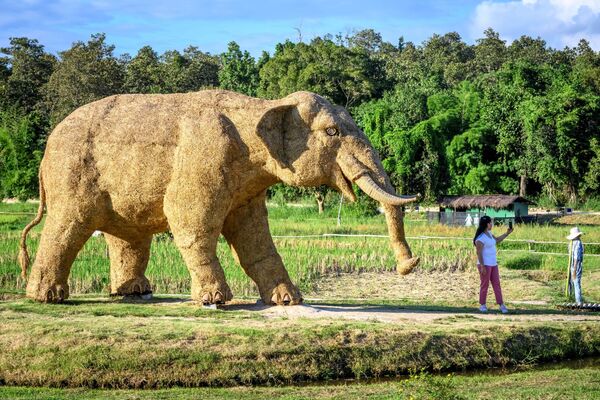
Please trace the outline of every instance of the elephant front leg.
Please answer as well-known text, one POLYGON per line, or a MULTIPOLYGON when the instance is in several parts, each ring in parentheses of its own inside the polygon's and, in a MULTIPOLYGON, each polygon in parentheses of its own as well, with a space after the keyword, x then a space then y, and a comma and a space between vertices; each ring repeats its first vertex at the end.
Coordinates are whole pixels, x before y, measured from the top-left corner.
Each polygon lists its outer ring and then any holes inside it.
POLYGON ((175 242, 182 255, 190 273, 192 282, 191 289, 192 299, 207 304, 218 304, 231 300, 233 296, 225 278, 224 272, 216 256, 217 241, 232 200, 232 190, 231 161, 238 156, 232 152, 238 147, 232 145, 228 130, 232 127, 231 122, 215 111, 207 111, 188 119, 178 117, 180 127, 178 143, 174 156, 171 180, 167 187, 164 202, 164 211, 175 242))
POLYGON ((213 246, 200 239, 192 243, 186 243, 185 237, 173 230, 175 241, 183 257, 191 276, 191 296, 193 300, 201 302, 205 305, 214 304, 222 304, 231 300, 233 296, 225 278, 224 272, 215 254, 216 250, 216 237, 213 246))
POLYGON ((254 199, 250 203, 231 212, 226 218, 223 230, 223 234, 233 249, 242 267, 250 278, 256 283, 261 297, 265 304, 299 304, 303 300, 297 287, 292 283, 274 244, 269 229, 264 193, 254 199))

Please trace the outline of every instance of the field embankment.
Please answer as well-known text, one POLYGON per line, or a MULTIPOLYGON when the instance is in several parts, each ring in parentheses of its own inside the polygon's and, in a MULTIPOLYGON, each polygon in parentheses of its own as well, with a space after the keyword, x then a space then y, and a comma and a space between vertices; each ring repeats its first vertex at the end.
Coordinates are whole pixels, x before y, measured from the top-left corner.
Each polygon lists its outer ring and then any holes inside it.
MULTIPOLYGON (((171 298, 157 299, 148 304, 133 304, 101 299, 78 298, 65 305, 43 305, 20 299, 0 301, 0 319, 4 322, 0 340, 0 382, 6 385, 105 388, 153 388, 253 384, 281 384, 303 381, 390 376, 423 370, 448 371, 478 368, 517 366, 600 354, 600 315, 589 314, 573 318, 571 314, 532 308, 519 310, 514 316, 495 315, 484 319, 465 308, 437 307, 439 318, 424 320, 405 318, 392 323, 378 321, 329 318, 291 318, 285 315, 270 315, 247 305, 229 306, 229 310, 206 310, 191 302, 180 302, 171 298)), ((411 308, 387 306, 385 312, 413 314, 411 308)))

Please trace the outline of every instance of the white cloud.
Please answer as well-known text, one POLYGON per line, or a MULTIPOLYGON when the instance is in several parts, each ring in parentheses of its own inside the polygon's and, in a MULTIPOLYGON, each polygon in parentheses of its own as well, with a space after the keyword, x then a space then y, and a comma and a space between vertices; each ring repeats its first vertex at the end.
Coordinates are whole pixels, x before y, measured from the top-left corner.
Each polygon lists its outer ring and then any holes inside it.
POLYGON ((550 0, 550 3, 554 8, 557 12, 557 17, 565 22, 569 22, 579 13, 581 8, 588 7, 593 13, 598 14, 600 11, 600 0, 550 0))
POLYGON ((543 38, 550 45, 557 48, 562 48, 566 46, 574 46, 583 38, 588 40, 594 49, 600 50, 600 0, 526 0, 502 2, 497 1, 483 1, 476 8, 471 30, 471 34, 474 38, 481 37, 484 30, 491 27, 509 42, 523 35, 543 38))

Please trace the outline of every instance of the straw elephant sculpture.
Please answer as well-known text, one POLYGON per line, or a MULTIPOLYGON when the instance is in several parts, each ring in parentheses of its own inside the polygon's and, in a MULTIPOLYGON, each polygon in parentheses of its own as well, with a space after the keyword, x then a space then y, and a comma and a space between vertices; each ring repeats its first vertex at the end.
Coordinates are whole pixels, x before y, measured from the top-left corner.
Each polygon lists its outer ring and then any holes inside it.
POLYGON ((115 95, 80 107, 61 122, 49 136, 39 175, 40 203, 37 217, 23 230, 19 259, 24 277, 30 264, 25 241, 28 231, 41 220, 45 207, 47 215, 36 257, 28 279, 26 295, 41 302, 61 302, 69 297, 68 276, 76 255, 95 230, 103 231, 109 248, 111 295, 151 294, 151 285, 145 275, 153 235, 170 229, 191 275, 191 298, 205 304, 224 303, 233 298, 216 255, 217 238, 222 234, 230 245, 239 264, 256 284, 263 301, 268 304, 299 304, 302 300, 300 292, 290 279, 270 235, 266 204, 266 188, 278 182, 304 187, 328 185, 354 201, 353 183, 383 205, 398 270, 402 275, 410 272, 420 259, 412 255, 404 236, 402 205, 415 201, 416 196, 397 196, 375 150, 344 108, 333 105, 321 96, 307 92, 297 92, 279 100, 262 100, 223 90, 208 90, 183 94, 115 95))

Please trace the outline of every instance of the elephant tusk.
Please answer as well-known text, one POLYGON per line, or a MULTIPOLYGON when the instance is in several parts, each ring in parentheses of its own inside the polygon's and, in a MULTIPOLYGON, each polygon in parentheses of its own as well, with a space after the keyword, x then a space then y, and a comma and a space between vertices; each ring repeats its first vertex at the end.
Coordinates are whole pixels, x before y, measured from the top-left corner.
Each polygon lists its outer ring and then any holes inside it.
POLYGON ((400 206, 416 201, 419 196, 397 196, 389 193, 384 190, 367 174, 364 174, 354 181, 359 187, 363 191, 372 198, 384 204, 400 206))

